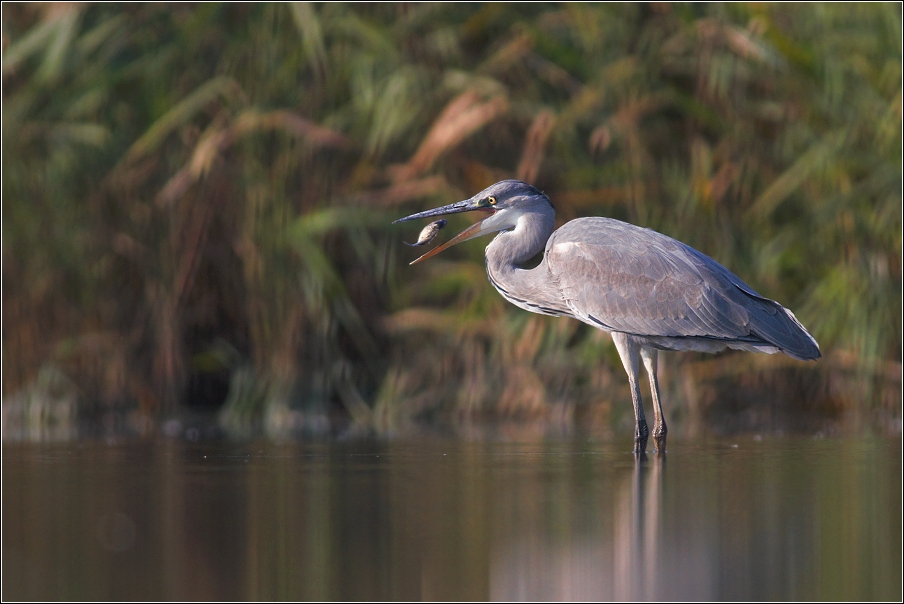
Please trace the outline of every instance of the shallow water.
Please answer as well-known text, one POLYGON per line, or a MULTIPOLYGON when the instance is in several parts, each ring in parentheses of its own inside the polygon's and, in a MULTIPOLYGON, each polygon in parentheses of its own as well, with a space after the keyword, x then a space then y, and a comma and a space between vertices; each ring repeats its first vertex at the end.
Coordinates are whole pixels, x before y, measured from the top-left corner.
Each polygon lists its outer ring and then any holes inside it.
POLYGON ((6 444, 3 448, 3 598, 8 600, 205 599, 583 600, 587 599, 898 600, 902 589, 901 439, 742 438, 670 443, 667 458, 634 459, 628 442, 609 443, 583 439, 530 442, 467 441, 445 438, 317 443, 147 441, 113 445, 99 442, 46 445, 6 444))

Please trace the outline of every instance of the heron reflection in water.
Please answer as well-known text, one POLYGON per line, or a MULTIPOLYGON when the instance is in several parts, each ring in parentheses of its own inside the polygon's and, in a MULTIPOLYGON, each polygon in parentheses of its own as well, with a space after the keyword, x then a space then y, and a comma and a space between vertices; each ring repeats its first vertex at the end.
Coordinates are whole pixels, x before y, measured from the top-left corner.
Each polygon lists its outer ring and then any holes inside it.
POLYGON ((466 200, 401 218, 398 222, 478 210, 488 211, 489 215, 446 242, 410 263, 421 262, 456 244, 483 235, 499 233, 486 248, 486 266, 490 282, 509 301, 523 309, 540 314, 571 317, 610 333, 628 375, 635 415, 634 451, 645 452, 649 432, 642 405, 639 376, 641 362, 649 376, 654 412, 653 434, 656 450, 665 451, 667 428, 662 408, 656 371, 658 350, 718 352, 727 348, 766 353, 782 352, 801 361, 820 358, 819 346, 790 310, 762 296, 715 260, 676 240, 655 231, 608 218, 596 217, 574 219, 555 231, 554 208, 546 195, 531 185, 514 179, 498 182, 466 200), (534 269, 524 269, 520 266, 542 250, 544 259, 534 269))

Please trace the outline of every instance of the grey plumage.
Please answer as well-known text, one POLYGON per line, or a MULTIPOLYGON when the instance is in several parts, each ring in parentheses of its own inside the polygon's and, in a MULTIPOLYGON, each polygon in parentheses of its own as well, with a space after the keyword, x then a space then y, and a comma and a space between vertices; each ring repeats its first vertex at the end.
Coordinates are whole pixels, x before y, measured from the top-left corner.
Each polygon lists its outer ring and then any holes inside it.
POLYGON ((396 222, 473 210, 488 210, 491 215, 415 261, 422 261, 457 243, 485 234, 499 232, 486 248, 486 267, 491 284, 510 302, 529 311, 556 316, 569 316, 611 333, 629 377, 636 418, 635 451, 644 451, 648 432, 637 382, 641 360, 650 377, 655 419, 654 436, 658 450, 664 450, 667 430, 659 399, 656 350, 717 352, 726 348, 769 353, 782 352, 799 360, 819 359, 819 346, 788 308, 759 294, 717 261, 666 235, 612 219, 596 217, 572 220, 554 232, 554 208, 547 197, 528 183, 510 180, 497 183, 467 200, 406 217, 396 222), (521 269, 522 264, 543 249, 542 262, 533 269, 521 269))
POLYGON ((815 341, 803 328, 791 312, 776 302, 760 295, 730 271, 711 258, 678 241, 654 231, 607 218, 584 218, 571 221, 554 233, 547 243, 544 262, 548 277, 556 282, 563 297, 576 318, 609 331, 618 331, 644 338, 651 345, 661 349, 715 352, 726 347, 767 352, 781 351, 795 358, 805 360, 818 358, 820 354, 815 341))

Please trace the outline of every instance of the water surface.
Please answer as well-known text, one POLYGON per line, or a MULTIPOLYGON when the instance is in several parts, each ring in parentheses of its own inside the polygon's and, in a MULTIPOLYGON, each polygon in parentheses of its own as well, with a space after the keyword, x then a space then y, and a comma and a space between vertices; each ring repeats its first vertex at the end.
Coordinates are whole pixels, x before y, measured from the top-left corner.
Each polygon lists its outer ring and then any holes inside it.
POLYGON ((717 599, 892 600, 900 599, 902 554, 901 439, 743 438, 671 443, 667 458, 634 459, 628 442, 613 443, 579 439, 530 442, 466 441, 440 437, 408 440, 301 443, 158 440, 117 444, 97 442, 50 445, 6 444, 3 448, 3 598, 16 600, 133 599, 474 600, 717 599))

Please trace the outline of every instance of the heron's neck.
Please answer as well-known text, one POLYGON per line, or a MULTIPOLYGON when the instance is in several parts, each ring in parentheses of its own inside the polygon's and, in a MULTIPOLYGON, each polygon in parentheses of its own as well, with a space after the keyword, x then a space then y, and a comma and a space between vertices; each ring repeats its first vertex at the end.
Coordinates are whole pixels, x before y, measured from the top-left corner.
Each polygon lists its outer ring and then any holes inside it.
POLYGON ((543 249, 554 228, 554 213, 544 214, 531 212, 520 216, 513 230, 500 232, 491 242, 486 249, 488 265, 500 271, 509 271, 519 267, 543 249))
POLYGON ((520 268, 522 264, 544 249, 547 241, 554 230, 554 215, 550 207, 549 213, 533 213, 522 215, 518 220, 514 230, 498 234, 486 249, 486 263, 489 279, 502 295, 515 304, 525 309, 546 314, 559 314, 563 311, 567 310, 555 285, 549 278, 545 260, 534 269, 526 270, 520 268))

